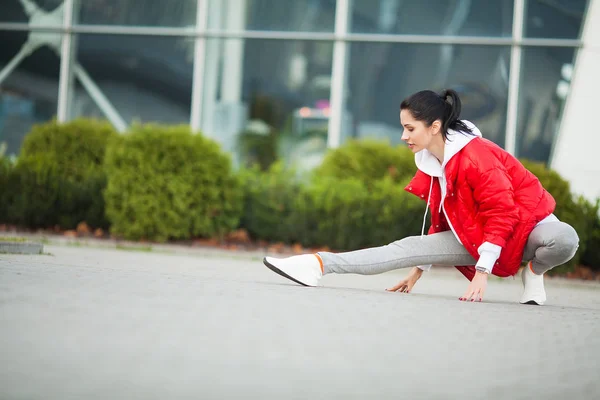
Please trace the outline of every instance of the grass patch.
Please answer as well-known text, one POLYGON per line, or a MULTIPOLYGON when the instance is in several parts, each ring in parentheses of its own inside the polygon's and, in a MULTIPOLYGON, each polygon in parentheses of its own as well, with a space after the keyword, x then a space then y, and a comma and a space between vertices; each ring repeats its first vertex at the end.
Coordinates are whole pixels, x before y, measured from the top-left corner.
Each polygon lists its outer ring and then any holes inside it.
POLYGON ((21 237, 2 236, 1 238, 0 236, 0 241, 9 242, 24 242, 28 241, 28 239, 21 237))
POLYGON ((115 248, 119 250, 132 251, 151 252, 153 247, 149 246, 127 246, 119 244, 117 244, 115 248))

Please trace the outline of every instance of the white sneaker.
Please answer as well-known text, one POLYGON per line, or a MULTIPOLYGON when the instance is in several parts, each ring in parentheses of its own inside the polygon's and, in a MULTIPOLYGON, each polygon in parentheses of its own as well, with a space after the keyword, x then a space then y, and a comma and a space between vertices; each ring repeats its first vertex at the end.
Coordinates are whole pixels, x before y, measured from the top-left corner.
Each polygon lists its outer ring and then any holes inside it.
POLYGON ((531 262, 529 262, 522 272, 522 279, 524 290, 520 303, 522 304, 543 305, 546 300, 546 293, 544 288, 543 275, 534 274, 531 268, 531 262))
POLYGON ((270 269, 280 275, 302 285, 313 287, 318 286, 318 283, 323 274, 322 273, 321 264, 320 260, 316 254, 304 254, 281 259, 270 257, 265 257, 262 262, 270 269))

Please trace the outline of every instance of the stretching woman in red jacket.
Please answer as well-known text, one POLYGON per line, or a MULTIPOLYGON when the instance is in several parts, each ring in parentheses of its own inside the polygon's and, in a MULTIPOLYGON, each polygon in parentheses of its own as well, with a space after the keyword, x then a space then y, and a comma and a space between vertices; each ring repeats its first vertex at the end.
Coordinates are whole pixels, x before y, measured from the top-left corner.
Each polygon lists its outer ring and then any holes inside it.
POLYGON ((555 201, 535 177, 514 157, 492 142, 484 138, 476 127, 468 121, 459 119, 461 107, 460 99, 455 91, 445 90, 441 96, 431 91, 420 91, 401 102, 400 120, 404 130, 402 137, 414 154, 418 171, 405 189, 427 202, 421 236, 408 237, 384 246, 343 253, 322 252, 283 258, 265 257, 264 262, 267 267, 281 275, 305 286, 316 286, 323 274, 338 273, 377 274, 395 269, 413 267, 408 277, 389 290, 408 293, 425 270, 436 264, 454 266, 471 282, 460 301, 482 301, 487 284, 487 278, 490 273, 501 277, 516 275, 523 260, 528 263, 522 274, 524 290, 520 303, 542 305, 546 299, 542 275, 547 271, 570 260, 578 248, 579 238, 574 229, 554 216, 555 201), (431 226, 426 236, 424 229, 428 210, 431 210, 431 226))

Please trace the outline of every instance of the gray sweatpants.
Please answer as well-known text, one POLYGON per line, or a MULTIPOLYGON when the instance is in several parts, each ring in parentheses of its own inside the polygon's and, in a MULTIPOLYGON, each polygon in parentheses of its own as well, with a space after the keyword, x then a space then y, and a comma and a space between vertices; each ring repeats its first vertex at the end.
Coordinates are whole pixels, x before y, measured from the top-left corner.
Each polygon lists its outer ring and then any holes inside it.
MULTIPOLYGON (((408 237, 383 246, 342 253, 319 252, 323 262, 324 273, 353 273, 367 275, 378 274, 392 270, 430 264, 434 265, 457 266, 475 265, 476 261, 450 231, 428 235, 408 237)), ((579 244, 579 239, 575 230, 568 224, 559 221, 541 224, 534 228, 529 237, 524 252, 523 261, 532 261, 532 266, 535 273, 541 274, 570 260, 575 254, 579 244)))

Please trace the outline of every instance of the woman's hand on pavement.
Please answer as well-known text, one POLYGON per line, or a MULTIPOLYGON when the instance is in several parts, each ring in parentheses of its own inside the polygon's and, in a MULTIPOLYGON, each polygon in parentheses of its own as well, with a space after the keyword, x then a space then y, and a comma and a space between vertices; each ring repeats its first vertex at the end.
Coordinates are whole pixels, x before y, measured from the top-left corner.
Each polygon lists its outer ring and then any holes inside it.
POLYGON ((488 274, 480 272, 476 272, 474 277, 468 287, 467 290, 463 296, 458 299, 464 301, 476 301, 481 302, 484 294, 487 287, 487 282, 488 274))
POLYGON ((410 292, 417 281, 422 275, 423 271, 417 267, 414 267, 405 279, 402 280, 397 284, 391 288, 385 290, 388 291, 406 293, 410 293, 410 292))

